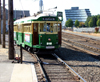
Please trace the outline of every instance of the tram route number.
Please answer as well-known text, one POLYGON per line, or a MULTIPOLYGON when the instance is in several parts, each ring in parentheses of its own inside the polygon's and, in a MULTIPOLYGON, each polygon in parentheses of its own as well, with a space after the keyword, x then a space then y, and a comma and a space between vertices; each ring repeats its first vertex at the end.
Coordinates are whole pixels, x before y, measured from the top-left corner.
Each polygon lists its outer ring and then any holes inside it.
POLYGON ((46 49, 54 49, 56 47, 54 46, 46 46, 46 49))
POLYGON ((62 17, 62 12, 57 12, 57 16, 60 17, 62 17))

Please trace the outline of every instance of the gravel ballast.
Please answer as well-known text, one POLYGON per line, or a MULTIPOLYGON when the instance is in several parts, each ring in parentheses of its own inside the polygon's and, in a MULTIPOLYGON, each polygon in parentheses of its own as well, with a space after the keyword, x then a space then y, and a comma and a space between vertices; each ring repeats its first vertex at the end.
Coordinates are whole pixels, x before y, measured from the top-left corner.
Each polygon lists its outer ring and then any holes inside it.
POLYGON ((77 49, 73 48, 72 47, 67 45, 63 43, 62 42, 62 47, 57 50, 56 51, 57 55, 58 55, 70 66, 81 76, 88 82, 100 82, 100 61, 99 60, 94 58, 88 54, 81 51, 77 49))

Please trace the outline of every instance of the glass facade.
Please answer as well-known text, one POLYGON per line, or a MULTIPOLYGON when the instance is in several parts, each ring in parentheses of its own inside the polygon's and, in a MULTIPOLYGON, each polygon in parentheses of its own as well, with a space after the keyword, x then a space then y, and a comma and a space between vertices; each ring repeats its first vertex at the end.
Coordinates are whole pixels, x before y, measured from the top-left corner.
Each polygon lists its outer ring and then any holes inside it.
POLYGON ((76 19, 80 22, 84 22, 84 24, 88 16, 91 16, 91 14, 89 10, 90 9, 79 9, 79 7, 71 7, 73 8, 66 10, 68 9, 65 10, 66 20, 71 19, 73 20, 73 23, 75 23, 76 19))

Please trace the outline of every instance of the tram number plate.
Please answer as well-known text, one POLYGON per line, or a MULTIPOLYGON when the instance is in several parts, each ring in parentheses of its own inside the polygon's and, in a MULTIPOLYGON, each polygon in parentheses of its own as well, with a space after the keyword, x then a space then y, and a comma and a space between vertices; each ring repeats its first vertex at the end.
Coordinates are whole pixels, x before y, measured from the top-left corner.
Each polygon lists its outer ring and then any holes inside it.
POLYGON ((54 46, 46 46, 46 49, 50 49, 55 48, 54 46))

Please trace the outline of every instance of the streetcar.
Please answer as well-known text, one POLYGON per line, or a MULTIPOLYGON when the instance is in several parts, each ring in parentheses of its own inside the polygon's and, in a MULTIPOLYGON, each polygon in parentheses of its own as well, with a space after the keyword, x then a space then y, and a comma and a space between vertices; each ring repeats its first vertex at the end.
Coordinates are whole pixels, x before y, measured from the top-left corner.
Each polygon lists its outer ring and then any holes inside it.
POLYGON ((61 24, 63 19, 62 12, 57 12, 57 15, 55 15, 51 13, 52 14, 48 13, 42 13, 28 17, 26 17, 19 19, 15 21, 14 22, 14 40, 17 45, 22 45, 22 47, 29 49, 27 50, 47 49, 55 49, 61 47, 61 36, 62 26, 61 24))

